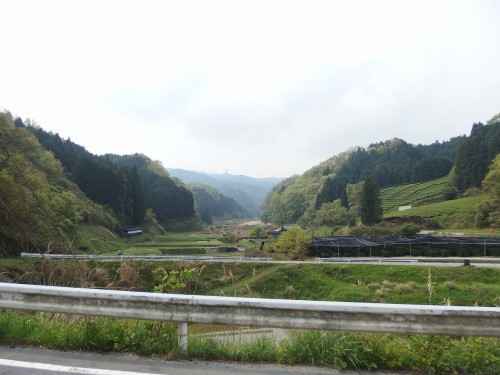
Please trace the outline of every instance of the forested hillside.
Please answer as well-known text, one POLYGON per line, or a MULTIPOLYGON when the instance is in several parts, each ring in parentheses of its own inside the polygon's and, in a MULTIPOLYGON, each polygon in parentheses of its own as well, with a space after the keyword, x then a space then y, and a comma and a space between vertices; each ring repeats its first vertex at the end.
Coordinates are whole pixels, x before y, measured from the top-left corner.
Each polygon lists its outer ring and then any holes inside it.
POLYGON ((212 224, 213 219, 223 219, 248 218, 249 216, 248 212, 240 205, 234 199, 220 193, 216 189, 206 185, 198 184, 189 184, 188 187, 193 194, 196 206, 203 222, 210 224, 212 224))
MULTIPOLYGON (((192 225, 196 220, 193 197, 189 190, 169 177, 160 162, 156 162, 143 155, 122 156, 110 155, 99 156, 91 154, 83 147, 74 143, 69 139, 61 139, 59 135, 44 131, 41 127, 28 124, 25 128, 33 133, 47 150, 51 151, 62 164, 68 178, 78 185, 81 190, 94 202, 110 207, 117 216, 121 226, 137 226, 143 224, 145 209, 152 209, 161 225, 178 225, 182 222, 188 226, 192 225)), ((18 118, 17 126, 25 126, 18 118)))
POLYGON ((161 163, 154 161, 143 155, 120 157, 115 155, 97 156, 90 153, 83 147, 69 140, 61 139, 58 134, 48 133, 34 123, 24 124, 20 118, 13 119, 9 113, 1 113, 0 203, 0 250, 9 255, 14 255, 22 251, 34 251, 68 250, 75 246, 73 232, 81 224, 97 224, 115 232, 124 227, 142 225, 148 208, 158 222, 169 229, 191 229, 200 227, 200 220, 195 210, 193 194, 178 180, 170 178, 161 163))
POLYGON ((152 208, 159 222, 171 229, 193 229, 200 225, 198 217, 196 213, 194 202, 194 197, 187 187, 178 179, 170 177, 161 162, 154 161, 145 155, 136 153, 132 155, 124 155, 122 156, 109 154, 105 156, 119 167, 133 168, 138 173, 142 187, 144 206, 147 208, 152 208))
POLYGON ((462 192, 471 187, 475 187, 480 188, 483 180, 493 159, 500 151, 500 119, 494 120, 492 119, 487 126, 480 123, 473 125, 470 136, 462 143, 458 149, 455 162, 454 179, 454 185, 462 192))
POLYGON ((458 190, 462 192, 473 186, 480 187, 483 180, 493 159, 500 151, 499 121, 493 119, 486 125, 475 123, 470 136, 459 136, 444 142, 436 142, 430 145, 412 145, 400 139, 395 139, 370 145, 366 148, 358 147, 335 156, 307 171, 302 176, 294 176, 277 185, 267 199, 263 210, 262 219, 268 222, 279 223, 298 223, 309 225, 316 220, 322 206, 337 201, 346 209, 354 203, 354 209, 358 209, 354 200, 360 188, 359 183, 372 175, 380 188, 394 185, 427 181, 454 174, 453 180, 458 190))
POLYGON ((373 176, 380 187, 392 185, 429 180, 445 176, 450 172, 458 146, 466 137, 458 137, 446 142, 440 143, 438 148, 436 143, 433 147, 419 145, 414 146, 399 139, 373 144, 366 149, 359 148, 350 154, 347 161, 335 175, 329 175, 315 199, 315 208, 318 209, 324 203, 340 199, 346 208, 348 204, 346 185, 357 183, 369 176, 373 176))
POLYGON ((0 113, 0 254, 4 256, 16 256, 22 251, 36 251, 67 250, 73 246, 70 235, 79 224, 97 224, 112 229, 118 227, 119 223, 115 215, 89 199, 76 184, 68 179, 60 162, 38 142, 37 138, 32 134, 17 120, 17 127, 9 113, 0 113))
POLYGON ((76 184, 85 194, 89 198, 95 202, 110 207, 116 215, 123 226, 132 225, 140 225, 144 217, 144 208, 140 182, 136 171, 132 168, 119 168, 107 158, 94 155, 81 146, 68 139, 64 140, 57 134, 47 132, 37 125, 29 124, 24 125, 21 120, 17 118, 16 125, 20 127, 24 127, 38 138, 40 143, 60 161, 68 178, 76 184))

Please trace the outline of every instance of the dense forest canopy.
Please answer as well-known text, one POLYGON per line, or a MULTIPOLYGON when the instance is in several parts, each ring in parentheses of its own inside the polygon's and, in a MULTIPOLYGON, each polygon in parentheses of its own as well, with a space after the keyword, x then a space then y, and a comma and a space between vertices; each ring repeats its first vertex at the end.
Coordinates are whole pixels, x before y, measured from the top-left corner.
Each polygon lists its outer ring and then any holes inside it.
POLYGON ((471 187, 480 187, 485 176, 492 161, 500 151, 500 118, 495 123, 490 120, 489 125, 485 125, 478 123, 473 125, 470 136, 463 142, 458 149, 455 162, 454 175, 454 185, 462 192, 471 187))
MULTIPOLYGON (((133 226, 142 224, 144 216, 144 208, 140 182, 136 170, 132 168, 118 167, 108 158, 94 155, 89 152, 83 147, 76 144, 69 139, 63 140, 59 135, 44 131, 41 127, 35 125, 27 124, 26 129, 35 135, 39 141, 45 148, 53 153, 56 159, 60 160, 68 178, 78 185, 88 198, 99 204, 110 207, 117 216, 122 226, 133 226)), ((16 126, 24 126, 19 118, 16 126)))
POLYGON ((203 222, 210 224, 213 222, 213 218, 224 219, 242 218, 249 217, 249 215, 243 207, 234 200, 234 199, 220 193, 215 189, 209 186, 201 184, 189 184, 188 187, 193 194, 197 209, 203 222))
MULTIPOLYGON (((48 132, 35 125, 27 124, 26 129, 33 133, 47 150, 51 151, 62 164, 68 178, 72 180, 90 199, 97 203, 111 208, 118 218, 121 226, 140 226, 143 222, 146 209, 152 209, 156 217, 161 224, 166 225, 183 221, 196 222, 196 216, 193 196, 183 184, 170 178, 161 163, 157 161, 153 161, 144 155, 137 154, 128 156, 107 155, 99 156, 90 153, 83 147, 76 144, 69 139, 61 139, 59 135, 48 132)), ((25 126, 19 118, 16 126, 25 126)))
POLYGON ((171 178, 161 162, 155 161, 144 155, 135 153, 137 154, 121 156, 109 154, 105 156, 117 165, 123 167, 132 168, 137 171, 140 178, 143 193, 144 207, 148 208, 152 208, 159 222, 165 225, 172 225, 184 221, 190 225, 197 225, 198 220, 196 214, 193 195, 181 181, 175 178, 171 178))

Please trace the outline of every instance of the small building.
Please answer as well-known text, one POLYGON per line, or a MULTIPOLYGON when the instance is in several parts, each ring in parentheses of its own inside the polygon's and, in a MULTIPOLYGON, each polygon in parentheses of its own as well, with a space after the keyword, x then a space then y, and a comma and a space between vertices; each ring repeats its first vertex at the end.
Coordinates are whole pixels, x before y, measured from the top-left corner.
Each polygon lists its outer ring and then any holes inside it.
POLYGON ((411 209, 413 207, 410 205, 406 205, 408 206, 400 206, 398 207, 398 211, 403 211, 411 209))
POLYGON ((276 230, 267 231, 267 236, 279 237, 282 233, 295 226, 293 225, 284 225, 279 228, 275 229, 276 230))

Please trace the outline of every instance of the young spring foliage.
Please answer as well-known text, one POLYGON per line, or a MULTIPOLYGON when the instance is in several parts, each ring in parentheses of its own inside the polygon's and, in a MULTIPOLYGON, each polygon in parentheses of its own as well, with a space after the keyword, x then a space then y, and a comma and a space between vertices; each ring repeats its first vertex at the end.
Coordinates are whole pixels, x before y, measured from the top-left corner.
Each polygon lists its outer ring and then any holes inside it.
POLYGON ((300 227, 294 226, 281 233, 276 242, 272 245, 275 252, 283 254, 293 259, 303 259, 308 255, 308 251, 311 239, 310 235, 309 235, 302 229, 300 227))
POLYGON ((195 272, 195 268, 189 269, 185 268, 180 270, 172 270, 168 271, 161 267, 157 267, 153 272, 153 276, 157 284, 154 287, 154 293, 176 293, 182 290, 193 280, 195 272))

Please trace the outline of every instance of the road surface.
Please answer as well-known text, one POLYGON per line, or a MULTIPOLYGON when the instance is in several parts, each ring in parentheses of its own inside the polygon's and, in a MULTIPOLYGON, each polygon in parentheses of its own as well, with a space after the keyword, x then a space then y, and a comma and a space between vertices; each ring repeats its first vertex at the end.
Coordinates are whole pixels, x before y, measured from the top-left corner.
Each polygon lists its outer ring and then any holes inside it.
MULTIPOLYGON (((194 360, 174 361, 159 359, 144 358, 133 354, 102 353, 80 352, 66 352, 27 347, 0 346, 0 375, 59 375, 67 373, 74 374, 101 375, 228 375, 232 374, 253 375, 288 375, 292 374, 321 375, 395 375, 391 372, 340 371, 325 367, 297 366, 212 362, 194 360)), ((398 372, 397 374, 413 374, 409 372, 398 372)))

